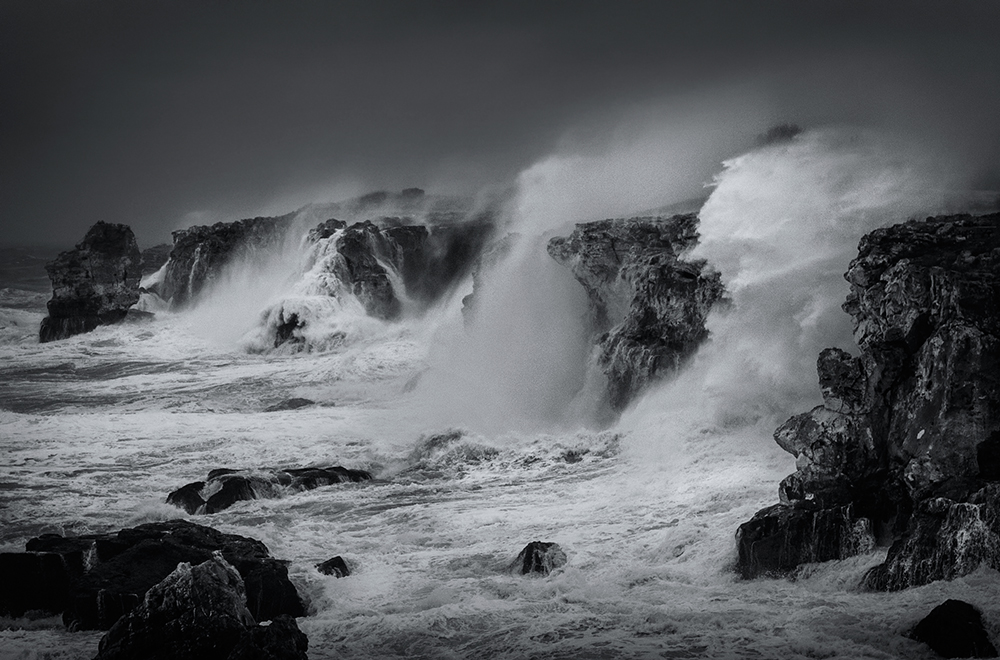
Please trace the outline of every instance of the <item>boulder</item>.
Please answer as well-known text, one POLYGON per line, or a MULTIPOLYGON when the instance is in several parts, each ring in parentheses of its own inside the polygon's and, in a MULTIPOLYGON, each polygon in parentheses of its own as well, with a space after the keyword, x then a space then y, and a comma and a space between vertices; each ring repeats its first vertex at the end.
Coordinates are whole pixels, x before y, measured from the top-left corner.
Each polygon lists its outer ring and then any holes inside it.
POLYGON ((984 628, 981 612, 971 604, 958 600, 950 599, 935 608, 923 619, 916 626, 910 634, 911 638, 925 643, 941 656, 947 658, 991 658, 998 657, 997 650, 989 638, 984 628))
POLYGON ((125 318, 130 307, 139 301, 139 284, 141 277, 141 256, 132 231, 127 225, 99 222, 90 228, 83 240, 74 249, 59 254, 46 268, 53 287, 53 295, 47 304, 48 316, 43 319, 39 331, 39 340, 43 343, 90 331, 98 326, 117 323, 125 318))
POLYGON ((534 541, 526 545, 509 567, 510 571, 521 575, 538 574, 546 575, 566 564, 567 558, 561 547, 555 543, 534 541))
POLYGON ((984 216, 943 216, 879 229, 863 237, 845 276, 852 288, 843 308, 852 316, 858 357, 837 349, 825 349, 816 363, 824 405, 786 421, 775 433, 776 443, 796 457, 796 472, 783 480, 778 492, 782 504, 761 511, 738 529, 739 572, 746 577, 788 572, 801 562, 844 558, 863 551, 871 545, 839 542, 844 529, 869 528, 877 544, 890 546, 885 563, 871 570, 863 579, 870 588, 895 590, 964 575, 985 564, 1000 569, 1000 403, 1000 255, 1000 213, 984 216), (756 550, 762 538, 785 538, 788 544, 781 554, 756 550), (808 519, 842 519, 838 525, 802 525, 808 519))
POLYGON ((722 298, 724 291, 719 273, 707 268, 704 261, 688 261, 680 257, 698 241, 696 214, 658 216, 580 223, 568 238, 555 237, 548 243, 548 253, 557 261, 568 266, 587 291, 591 304, 593 333, 599 348, 599 363, 608 380, 608 400, 613 409, 620 411, 650 383, 678 369, 708 335, 705 322, 711 307, 722 298))
POLYGON ((142 525, 112 533, 68 537, 45 535, 29 540, 25 553, 8 553, 0 557, 0 580, 5 584, 2 615, 15 615, 28 610, 38 610, 52 614, 62 613, 64 622, 70 629, 107 629, 141 602, 145 593, 169 574, 182 562, 201 563, 217 551, 238 570, 245 584, 248 608, 256 620, 267 620, 282 613, 300 617, 305 612, 302 602, 288 578, 285 563, 271 557, 264 543, 181 520, 142 525))
POLYGON ((296 397, 281 401, 264 409, 264 412, 274 412, 292 410, 315 405, 315 401, 305 398, 296 397))
POLYGON ((328 560, 316 565, 316 569, 321 573, 325 575, 330 575, 339 578, 345 577, 351 574, 349 568, 341 556, 335 556, 328 560))
POLYGON ((172 572, 146 592, 140 604, 116 622, 100 641, 97 660, 199 660, 203 658, 306 658, 307 641, 291 617, 282 614, 268 626, 258 626, 248 608, 244 583, 240 573, 216 551, 208 560, 194 566, 187 562, 180 562, 172 572))
POLYGON ((226 509, 238 501, 279 497, 283 495, 339 483, 369 481, 373 476, 367 471, 350 469, 339 466, 251 470, 216 469, 211 471, 206 480, 190 483, 170 493, 165 502, 179 507, 191 514, 210 514, 226 509))

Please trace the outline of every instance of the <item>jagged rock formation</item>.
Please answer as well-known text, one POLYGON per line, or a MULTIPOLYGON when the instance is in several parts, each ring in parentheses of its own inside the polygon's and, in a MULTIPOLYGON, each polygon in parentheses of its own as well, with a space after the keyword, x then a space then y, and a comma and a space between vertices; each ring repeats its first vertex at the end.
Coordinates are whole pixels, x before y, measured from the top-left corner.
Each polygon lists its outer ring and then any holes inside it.
POLYGON ((668 217, 641 217, 624 220, 608 220, 579 224, 568 238, 553 238, 548 244, 548 253, 559 262, 568 266, 587 291, 591 302, 595 332, 600 349, 599 362, 608 379, 609 402, 614 410, 622 410, 634 396, 652 381, 675 369, 692 354, 707 335, 705 320, 712 305, 721 299, 724 291, 719 274, 706 267, 705 261, 686 261, 680 257, 697 242, 697 217, 694 213, 668 217))
POLYGON ((238 259, 247 259, 273 248, 284 238, 294 214, 288 214, 280 217, 260 217, 229 223, 217 223, 211 226, 196 226, 173 232, 173 246, 164 276, 154 292, 177 308, 191 301, 212 282, 216 280, 224 267, 238 259))
POLYGON ((42 343, 90 331, 100 325, 117 323, 125 318, 130 307, 139 300, 139 284, 141 277, 141 256, 132 231, 127 225, 99 222, 90 228, 83 240, 74 249, 62 253, 46 266, 53 289, 53 297, 47 302, 48 316, 40 323, 39 338, 42 343))
POLYGON ((0 600, 0 615, 19 616, 31 610, 63 615, 63 620, 69 629, 107 629, 141 602, 147 591, 173 571, 180 562, 200 563, 210 559, 216 550, 238 571, 245 585, 247 606, 252 616, 260 622, 280 615, 303 616, 304 606, 288 577, 285 563, 271 557, 265 545, 258 541, 181 520, 167 522, 150 523, 112 533, 65 537, 49 534, 30 540, 26 545, 26 553, 0 553, 0 581, 4 586, 0 600))
POLYGON ((344 559, 338 555, 316 565, 316 569, 322 574, 339 578, 346 577, 351 574, 350 570, 344 559))
POLYGON ((357 482, 371 480, 373 475, 363 470, 352 470, 338 466, 322 467, 258 470, 254 471, 223 468, 210 471, 206 480, 190 483, 170 493, 165 502, 179 507, 191 514, 210 514, 226 509, 238 501, 278 497, 284 494, 298 492, 338 483, 357 482))
POLYGON ((193 567, 189 562, 182 562, 165 578, 147 591, 141 604, 117 621, 101 640, 96 660, 199 660, 203 658, 296 658, 305 660, 308 642, 291 617, 283 614, 268 626, 258 626, 246 605, 246 590, 239 572, 217 552, 211 558, 193 567))
POLYGON ((859 357, 832 348, 822 352, 817 364, 824 405, 786 421, 774 434, 779 445, 796 456, 797 471, 780 483, 780 504, 762 510, 738 529, 739 571, 745 577, 788 572, 800 563, 848 557, 877 545, 890 545, 886 561, 864 577, 870 588, 894 590, 967 574, 984 563, 1000 569, 1000 302, 1000 213, 986 216, 945 216, 878 229, 864 237, 846 275, 852 290, 843 308, 852 316, 859 357))

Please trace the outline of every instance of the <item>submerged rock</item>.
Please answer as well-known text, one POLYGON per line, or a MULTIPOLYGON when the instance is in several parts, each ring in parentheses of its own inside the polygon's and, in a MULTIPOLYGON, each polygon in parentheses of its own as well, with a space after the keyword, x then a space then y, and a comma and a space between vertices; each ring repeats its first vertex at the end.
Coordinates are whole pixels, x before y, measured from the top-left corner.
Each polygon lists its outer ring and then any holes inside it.
POLYGON ((340 578, 349 576, 351 573, 348 566, 341 556, 335 556, 326 561, 316 565, 316 569, 321 573, 325 575, 329 575, 340 578))
POLYGON ((125 319, 130 307, 139 301, 139 285, 141 277, 141 256, 133 232, 127 225, 98 222, 90 228, 83 240, 74 249, 62 253, 45 267, 53 286, 53 297, 47 302, 48 316, 42 321, 39 331, 39 340, 43 343, 90 331, 99 326, 117 323, 125 319))
POLYGON ((534 541, 526 545, 509 567, 511 571, 524 575, 535 573, 547 575, 556 569, 565 565, 567 560, 565 553, 557 543, 534 541))
POLYGON ((1000 438, 1000 286, 1000 213, 987 216, 945 216, 878 229, 864 237, 846 275, 852 290, 843 308, 853 317, 858 358, 837 349, 824 349, 817 364, 824 405, 786 421, 775 433, 775 442, 795 456, 797 471, 782 482, 779 493, 782 504, 761 511, 738 530, 739 570, 745 577, 789 571, 800 562, 842 558, 864 551, 868 544, 839 544, 841 530, 866 526, 880 545, 891 545, 885 563, 869 572, 864 581, 870 588, 895 590, 964 575, 984 564, 1000 569, 1000 471, 996 463, 1000 438), (808 527, 799 521, 840 517, 840 525, 808 527), (775 554, 761 538, 783 539, 785 551, 775 554))
POLYGON ((557 261, 568 266, 587 291, 591 304, 594 333, 599 349, 599 363, 608 380, 608 399, 613 409, 620 411, 650 383, 677 369, 708 335, 704 322, 712 306, 722 298, 724 291, 719 273, 707 268, 704 261, 686 261, 680 257, 697 243, 697 218, 695 213, 668 217, 654 216, 579 224, 569 237, 551 239, 547 251, 557 261))
POLYGON ((4 585, 1 614, 17 616, 27 610, 37 610, 51 614, 63 613, 63 622, 71 629, 107 629, 139 604, 148 590, 167 576, 182 562, 199 563, 206 561, 217 551, 239 572, 245 585, 248 608, 255 619, 262 621, 281 614, 304 615, 303 604, 287 575, 285 563, 271 557, 265 545, 258 541, 181 520, 146 524, 112 533, 68 537, 45 535, 28 541, 25 553, 6 553, 0 561, 0 580, 4 585))
POLYGON ((305 407, 311 406, 317 403, 314 401, 306 398, 294 397, 272 405, 264 409, 264 412, 274 412, 299 409, 305 407))
POLYGON ((166 503, 179 507, 191 514, 210 514, 226 509, 238 501, 278 497, 283 494, 303 491, 338 483, 369 481, 373 476, 367 471, 350 469, 339 466, 320 467, 253 470, 241 471, 223 468, 212 470, 206 480, 190 483, 172 492, 167 496, 166 503))
POLYGON ((307 641, 291 617, 282 614, 268 626, 258 626, 248 608, 244 582, 239 572, 217 552, 209 559, 192 567, 191 563, 182 562, 168 575, 145 593, 141 604, 117 621, 101 640, 96 660, 199 660, 203 658, 306 658, 307 641))
POLYGON ((933 609, 930 614, 919 622, 910 634, 911 638, 925 643, 941 656, 947 658, 991 658, 998 657, 997 650, 988 637, 983 624, 981 612, 971 604, 958 600, 950 599, 933 609))

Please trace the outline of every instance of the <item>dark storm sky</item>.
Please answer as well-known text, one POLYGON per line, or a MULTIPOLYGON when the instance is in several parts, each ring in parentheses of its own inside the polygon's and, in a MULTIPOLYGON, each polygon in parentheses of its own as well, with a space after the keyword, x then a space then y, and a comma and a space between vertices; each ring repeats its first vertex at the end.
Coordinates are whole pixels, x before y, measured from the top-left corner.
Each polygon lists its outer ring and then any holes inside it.
POLYGON ((605 136, 641 115, 648 119, 675 98, 724 99, 729 130, 708 152, 712 163, 748 145, 768 123, 791 119, 807 126, 835 122, 881 125, 946 142, 985 167, 981 185, 996 185, 989 163, 1000 155, 1000 2, 506 2, 340 2, 32 1, 0 2, 0 243, 70 245, 96 220, 130 223, 143 246, 169 239, 169 230, 190 224, 291 210, 302 204, 380 188, 424 187, 434 191, 459 192, 508 183, 524 168, 559 149, 599 152, 605 136))

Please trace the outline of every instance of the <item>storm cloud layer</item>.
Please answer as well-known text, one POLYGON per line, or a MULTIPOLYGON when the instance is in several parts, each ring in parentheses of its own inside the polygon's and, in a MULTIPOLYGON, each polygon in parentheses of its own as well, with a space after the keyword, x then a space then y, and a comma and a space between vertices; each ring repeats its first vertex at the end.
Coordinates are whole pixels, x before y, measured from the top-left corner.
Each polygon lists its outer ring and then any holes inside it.
POLYGON ((931 148, 958 154, 969 167, 970 186, 996 190, 1000 104, 1000 5, 984 2, 689 2, 322 3, 96 2, 74 0, 0 3, 0 244, 72 245, 97 220, 129 223, 145 246, 166 239, 175 227, 291 210, 312 201, 342 198, 374 189, 416 186, 450 194, 512 184, 520 172, 552 155, 593 157, 627 144, 650 145, 643 157, 671 161, 684 180, 665 184, 663 204, 699 194, 722 160, 734 155, 775 122, 794 121, 803 125, 854 124, 900 133, 931 148))

